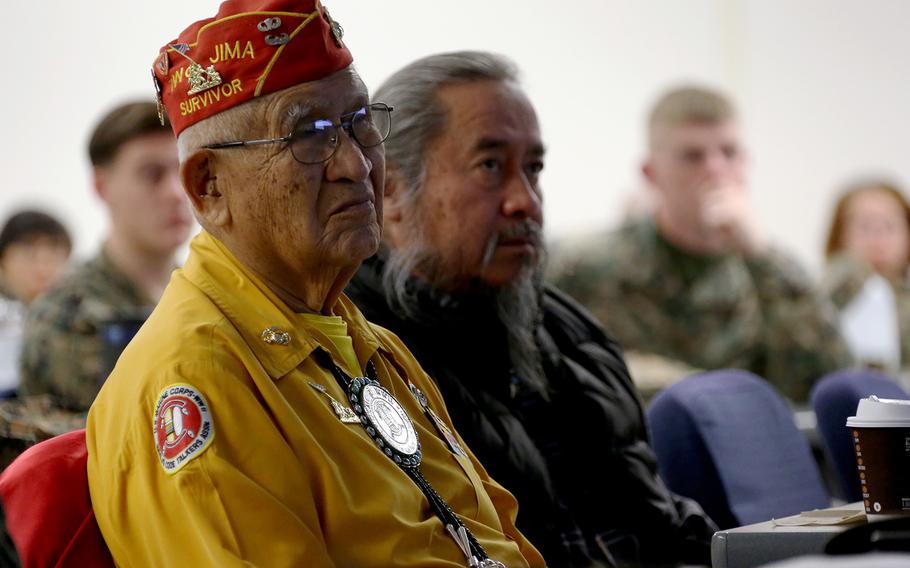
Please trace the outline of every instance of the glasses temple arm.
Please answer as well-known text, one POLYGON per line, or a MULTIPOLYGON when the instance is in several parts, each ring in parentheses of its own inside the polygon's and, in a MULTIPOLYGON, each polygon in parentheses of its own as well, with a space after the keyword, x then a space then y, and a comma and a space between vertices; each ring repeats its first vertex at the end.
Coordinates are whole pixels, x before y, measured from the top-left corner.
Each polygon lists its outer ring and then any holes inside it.
POLYGON ((291 135, 280 138, 251 140, 247 141, 233 141, 206 145, 202 148, 209 149, 219 149, 223 148, 247 146, 269 144, 283 142, 289 142, 291 135))

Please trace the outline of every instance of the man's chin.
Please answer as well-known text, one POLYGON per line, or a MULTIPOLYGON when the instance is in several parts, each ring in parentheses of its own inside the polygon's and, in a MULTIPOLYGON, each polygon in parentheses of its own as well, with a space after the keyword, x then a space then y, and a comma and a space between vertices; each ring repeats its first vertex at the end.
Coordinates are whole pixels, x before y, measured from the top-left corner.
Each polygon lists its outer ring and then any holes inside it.
POLYGON ((336 241, 335 250, 340 252, 346 258, 354 262, 360 263, 374 255, 378 251, 381 240, 381 227, 376 223, 360 226, 353 230, 346 232, 336 241))
POLYGON ((511 286, 515 284, 524 277, 529 276, 532 272, 535 259, 535 255, 525 255, 512 259, 508 262, 494 262, 487 266, 478 279, 481 282, 486 286, 495 289, 499 289, 511 286))

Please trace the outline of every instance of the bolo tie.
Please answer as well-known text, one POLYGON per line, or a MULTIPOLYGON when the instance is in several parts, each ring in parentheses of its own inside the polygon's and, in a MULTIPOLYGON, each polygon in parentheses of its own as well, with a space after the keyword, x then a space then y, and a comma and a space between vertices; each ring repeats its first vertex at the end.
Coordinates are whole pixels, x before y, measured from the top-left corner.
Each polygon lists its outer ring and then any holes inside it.
MULTIPOLYGON (((490 558, 482 546, 457 515, 421 473, 420 466, 422 456, 418 435, 406 411, 392 394, 380 384, 373 361, 367 361, 366 377, 350 377, 334 362, 330 354, 319 348, 313 353, 318 363, 332 373, 338 383, 346 392, 354 412, 358 417, 361 425, 383 454, 401 468, 423 492, 435 514, 442 522, 446 530, 466 556, 469 567, 484 568, 506 568, 503 563, 490 558)), ((418 399, 426 412, 431 412, 424 399, 418 399)))

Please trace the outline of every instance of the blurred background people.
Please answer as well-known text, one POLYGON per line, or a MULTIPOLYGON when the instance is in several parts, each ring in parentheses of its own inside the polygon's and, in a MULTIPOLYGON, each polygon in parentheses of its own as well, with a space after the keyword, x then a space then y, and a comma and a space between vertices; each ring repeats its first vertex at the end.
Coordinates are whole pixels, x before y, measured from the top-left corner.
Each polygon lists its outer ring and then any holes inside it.
POLYGON ((52 216, 41 211, 25 210, 12 215, 0 230, 0 397, 11 395, 19 385, 19 363, 26 308, 39 296, 47 291, 61 276, 71 253, 72 245, 70 235, 62 223, 52 216))
POLYGON ((564 265, 555 282, 592 310, 626 349, 657 355, 698 369, 743 368, 764 377, 794 401, 804 402, 815 379, 851 363, 849 353, 837 330, 834 310, 790 256, 771 246, 752 205, 746 185, 749 162, 737 113, 731 101, 716 91, 698 86, 682 86, 665 93, 653 108, 648 123, 648 152, 641 169, 656 198, 653 215, 632 220, 617 231, 599 237, 564 265))
POLYGON ((108 235, 96 256, 79 267, 33 305, 28 317, 22 357, 21 391, 26 395, 50 394, 61 408, 77 411, 86 411, 124 346, 154 307, 176 266, 175 252, 188 238, 192 224, 190 209, 179 180, 176 142, 168 124, 161 125, 155 103, 143 101, 124 104, 113 109, 99 122, 89 140, 88 152, 93 168, 94 191, 108 209, 110 224, 108 235))
POLYGON ((71 253, 72 245, 70 235, 62 223, 52 216, 41 211, 25 210, 11 216, 0 231, 0 290, 7 296, 27 305, 50 288, 61 276, 71 253))
POLYGON ((456 52, 421 58, 390 76, 374 95, 397 109, 392 135, 387 141, 383 249, 363 264, 345 291, 370 320, 398 334, 441 390, 455 427, 494 478, 515 494, 520 504, 516 525, 542 553, 551 567, 588 567, 616 561, 635 566, 682 562, 707 564, 714 525, 694 502, 671 494, 658 476, 640 402, 619 349, 589 313, 559 290, 542 282, 544 260, 542 194, 538 178, 544 166, 544 148, 534 107, 518 83, 517 70, 510 60, 485 52, 456 52))
POLYGON ((840 312, 840 322, 843 333, 858 360, 863 364, 890 372, 906 374, 910 368, 910 283, 907 278, 910 261, 910 205, 902 191, 897 186, 882 180, 865 180, 848 186, 836 202, 825 248, 826 262, 824 285, 826 291, 840 312))

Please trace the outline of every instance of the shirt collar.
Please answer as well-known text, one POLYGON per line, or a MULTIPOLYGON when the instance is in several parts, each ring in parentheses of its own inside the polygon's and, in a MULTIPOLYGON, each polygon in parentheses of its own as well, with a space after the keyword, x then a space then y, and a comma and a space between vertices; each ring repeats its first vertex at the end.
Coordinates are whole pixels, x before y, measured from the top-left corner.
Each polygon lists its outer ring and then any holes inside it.
MULTIPOLYGON (((277 380, 295 368, 318 347, 330 351, 331 342, 322 332, 299 316, 228 250, 224 244, 204 230, 192 240, 189 257, 183 270, 185 276, 211 299, 238 331, 246 343, 271 377, 277 380), (262 333, 269 329, 286 333, 289 340, 287 344, 266 341, 262 333)), ((332 310, 346 321, 358 359, 364 368, 367 360, 382 346, 377 336, 361 313, 347 297, 342 295, 332 310)))

